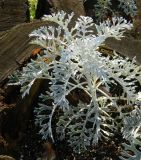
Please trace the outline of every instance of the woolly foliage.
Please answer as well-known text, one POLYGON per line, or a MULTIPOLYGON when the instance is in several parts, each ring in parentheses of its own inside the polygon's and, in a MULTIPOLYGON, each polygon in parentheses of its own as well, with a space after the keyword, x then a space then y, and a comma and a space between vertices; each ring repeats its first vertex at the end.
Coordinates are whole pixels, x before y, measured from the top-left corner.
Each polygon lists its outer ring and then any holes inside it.
MULTIPOLYGON (((135 0, 119 0, 115 2, 114 0, 98 0, 96 1, 92 1, 91 3, 95 2, 94 7, 94 11, 96 19, 96 22, 99 23, 99 22, 105 20, 103 19, 107 19, 108 16, 112 14, 113 15, 122 14, 119 12, 123 11, 121 12, 132 17, 136 16, 137 8, 135 0), (113 7, 114 5, 114 9, 113 7)), ((85 3, 88 0, 84 0, 85 3)))
POLYGON ((46 49, 43 56, 38 56, 36 60, 30 62, 16 78, 18 77, 18 83, 22 86, 21 90, 24 97, 29 91, 36 78, 45 78, 50 80, 50 86, 46 93, 41 95, 41 102, 35 110, 36 116, 36 122, 41 128, 40 132, 45 140, 51 137, 55 142, 53 125, 56 111, 59 111, 59 116, 55 125, 56 133, 59 139, 61 140, 67 136, 69 144, 76 152, 80 152, 84 150, 89 146, 98 143, 98 140, 102 138, 107 138, 112 135, 115 129, 116 129, 115 120, 111 115, 114 109, 120 113, 120 118, 124 117, 118 104, 118 100, 123 100, 127 106, 128 104, 132 105, 137 104, 138 100, 137 98, 136 83, 141 83, 141 68, 136 64, 134 58, 131 62, 128 58, 124 58, 116 54, 111 57, 109 56, 104 56, 98 51, 98 47, 103 44, 108 37, 112 37, 120 40, 123 36, 124 29, 131 29, 132 25, 122 18, 113 17, 112 22, 108 20, 98 25, 94 24, 92 18, 88 17, 80 16, 77 20, 74 26, 70 29, 69 25, 73 17, 73 13, 69 15, 62 11, 51 15, 43 17, 44 20, 51 21, 57 24, 56 26, 42 27, 34 31, 30 35, 30 37, 35 37, 32 43, 40 45, 46 49), (69 98, 69 97, 78 90, 85 95, 83 96, 89 98, 86 102, 78 97, 78 103, 73 105, 69 98), (122 93, 119 97, 115 94, 111 92, 111 86, 120 87, 123 89, 122 93), (53 60, 49 63, 45 63, 44 58, 50 58, 53 60), (97 34, 93 35, 93 27, 97 28, 97 34))
POLYGON ((124 120, 123 135, 125 139, 129 141, 129 144, 124 143, 123 145, 124 149, 124 151, 122 153, 122 157, 119 157, 123 160, 140 160, 141 158, 141 107, 136 106, 136 107, 130 114, 130 115, 125 117, 124 120))

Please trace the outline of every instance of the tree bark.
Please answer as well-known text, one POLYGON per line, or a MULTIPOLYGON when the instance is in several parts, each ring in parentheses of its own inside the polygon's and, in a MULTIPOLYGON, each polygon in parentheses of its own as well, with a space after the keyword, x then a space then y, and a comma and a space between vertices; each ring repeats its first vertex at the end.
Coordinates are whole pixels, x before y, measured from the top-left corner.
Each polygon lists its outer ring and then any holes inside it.
POLYGON ((129 33, 124 35, 126 36, 119 41, 112 38, 109 38, 107 41, 106 39, 106 44, 110 47, 116 50, 116 51, 129 57, 132 58, 136 56, 136 61, 137 59, 138 64, 141 64, 141 2, 140 0, 136 0, 137 9, 137 13, 134 19, 133 20, 133 28, 132 30, 128 32, 129 33))
POLYGON ((1 37, 0 38, 0 45, 1 49, 0 54, 0 84, 2 84, 7 77, 15 70, 21 66, 30 56, 32 52, 33 49, 38 46, 32 45, 31 45, 28 43, 32 40, 29 37, 29 35, 33 30, 38 28, 41 26, 51 24, 48 22, 42 22, 38 20, 39 21, 37 21, 30 23, 24 23, 12 28, 11 30, 3 32, 0 33, 1 37))
POLYGON ((137 9, 137 13, 134 19, 134 32, 136 32, 138 38, 141 39, 141 1, 140 0, 136 0, 137 9))
POLYGON ((11 28, 12 27, 16 25, 24 22, 29 21, 29 13, 28 4, 28 0, 1 0, 0 3, 0 31, 4 31, 11 28))
POLYGON ((63 10, 67 12, 68 13, 74 12, 76 16, 85 15, 84 5, 83 4, 83 0, 50 0, 53 6, 56 10, 63 10))

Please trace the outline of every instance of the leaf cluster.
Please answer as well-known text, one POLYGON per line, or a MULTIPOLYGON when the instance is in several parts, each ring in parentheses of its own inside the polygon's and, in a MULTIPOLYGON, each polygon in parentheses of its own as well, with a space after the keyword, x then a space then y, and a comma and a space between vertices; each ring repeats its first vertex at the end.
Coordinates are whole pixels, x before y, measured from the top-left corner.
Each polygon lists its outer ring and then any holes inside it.
POLYGON ((23 70, 15 76, 16 82, 22 86, 21 89, 23 97, 28 93, 34 82, 37 78, 50 79, 50 86, 46 93, 41 95, 40 97, 42 101, 35 109, 36 117, 36 122, 41 128, 40 132, 44 140, 50 137, 54 142, 53 124, 53 120, 58 109, 61 113, 57 118, 56 127, 56 133, 61 141, 63 139, 67 136, 70 146, 77 152, 81 152, 91 145, 97 144, 100 139, 109 138, 117 129, 116 120, 112 115, 113 110, 118 113, 121 120, 120 128, 123 133, 124 137, 132 137, 131 131, 137 129, 132 126, 140 124, 141 114, 137 113, 140 105, 140 100, 139 96, 140 92, 137 91, 137 83, 141 86, 141 67, 137 65, 134 58, 132 61, 127 58, 123 58, 115 53, 112 57, 108 56, 103 56, 98 50, 99 46, 104 44, 104 42, 107 38, 112 37, 120 40, 123 36, 125 29, 131 29, 132 25, 124 19, 122 18, 113 17, 112 21, 108 20, 98 25, 94 24, 92 18, 88 17, 80 16, 77 20, 74 27, 70 28, 69 25, 74 15, 73 13, 69 15, 62 11, 45 17, 42 19, 56 23, 57 23, 57 27, 50 26, 45 28, 45 26, 33 31, 30 35, 30 37, 35 37, 32 43, 37 44, 45 48, 44 55, 38 56, 36 60, 32 60, 23 70), (69 97, 77 91, 84 94, 84 98, 88 97, 86 101, 76 96, 78 103, 73 105, 71 102, 69 97), (136 113, 131 113, 129 118, 129 113, 123 113, 121 109, 128 105, 137 106, 136 113), (122 93, 118 96, 112 92, 112 86, 122 88, 122 93), (46 63, 43 59, 48 57, 53 61, 46 63), (127 124, 133 120, 135 121, 130 128, 127 124), (98 34, 93 34, 93 28, 96 28, 98 34), (123 105, 119 105, 118 101, 123 101, 123 105))

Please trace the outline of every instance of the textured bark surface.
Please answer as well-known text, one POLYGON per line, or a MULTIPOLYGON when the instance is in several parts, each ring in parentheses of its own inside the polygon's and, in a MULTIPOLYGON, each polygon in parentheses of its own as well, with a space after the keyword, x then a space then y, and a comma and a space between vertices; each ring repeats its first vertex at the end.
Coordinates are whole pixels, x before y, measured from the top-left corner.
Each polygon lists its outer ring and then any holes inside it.
POLYGON ((140 40, 141 38, 141 1, 140 0, 136 0, 137 8, 138 8, 137 13, 136 17, 135 15, 134 24, 134 29, 137 34, 140 40))
POLYGON ((73 11, 77 16, 84 15, 85 15, 85 12, 83 4, 83 0, 50 0, 54 8, 58 10, 63 10, 69 13, 73 11))
POLYGON ((120 53, 125 56, 129 57, 131 59, 135 57, 136 56, 137 63, 141 65, 141 39, 137 39, 139 40, 132 38, 134 37, 125 37, 120 40, 121 41, 111 38, 107 39, 105 43, 106 43, 106 45, 120 53))
POLYGON ((0 0, 0 31, 4 31, 11 28, 12 27, 20 23, 22 23, 28 20, 27 17, 29 16, 28 13, 28 1, 26 0, 0 0))
POLYGON ((34 45, 30 45, 29 43, 31 40, 29 37, 29 33, 30 33, 35 29, 39 28, 41 26, 49 24, 47 23, 49 22, 34 21, 36 22, 28 23, 24 23, 15 27, 14 26, 11 30, 3 32, 0 33, 0 45, 1 49, 0 54, 0 83, 9 75, 15 70, 21 66, 26 59, 30 57, 32 51, 35 47, 34 45))
POLYGON ((132 58, 136 56, 136 59, 139 64, 141 64, 141 0, 136 0, 137 8, 137 13, 134 19, 133 20, 133 29, 126 35, 125 36, 121 41, 120 41, 113 39, 109 38, 106 42, 106 44, 112 48, 128 57, 132 58))
POLYGON ((0 155, 0 160, 15 160, 15 159, 9 156, 4 155, 0 155))

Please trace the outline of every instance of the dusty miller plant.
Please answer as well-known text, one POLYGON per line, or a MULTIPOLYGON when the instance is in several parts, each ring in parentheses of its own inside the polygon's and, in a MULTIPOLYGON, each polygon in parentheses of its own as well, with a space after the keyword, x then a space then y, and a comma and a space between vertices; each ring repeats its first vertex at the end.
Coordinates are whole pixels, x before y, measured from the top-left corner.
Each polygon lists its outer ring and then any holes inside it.
POLYGON ((137 9, 136 5, 135 0, 125 0, 127 1, 123 0, 119 0, 120 4, 119 3, 119 8, 122 8, 124 12, 128 15, 131 15, 132 17, 135 16, 137 9))
POLYGON ((119 157, 123 160, 140 160, 141 158, 141 107, 137 106, 136 106, 134 110, 130 113, 130 115, 125 117, 124 120, 123 135, 126 140, 128 140, 129 143, 128 144, 124 143, 123 145, 125 149, 124 150, 122 153, 122 157, 119 157))
MULTIPOLYGON (((97 0, 94 6, 94 10, 96 18, 97 18, 96 22, 102 21, 106 16, 108 12, 113 13, 111 14, 116 15, 118 11, 116 10, 120 9, 127 15, 131 15, 129 16, 134 17, 136 14, 137 9, 136 5, 135 0, 119 0, 116 2, 117 6, 115 4, 114 0, 97 0), (113 5, 115 5, 115 9, 113 11, 112 6, 113 5)), ((84 0, 85 3, 88 0, 84 0)), ((94 3, 94 0, 93 1, 94 3)))
MULTIPOLYGON (((119 112, 119 116, 122 120, 122 122, 127 121, 128 117, 124 113, 120 112, 123 106, 118 105, 118 100, 123 100, 126 105, 140 105, 136 88, 136 82, 141 83, 141 67, 136 64, 134 58, 131 62, 128 58, 124 58, 116 54, 111 57, 109 56, 103 56, 98 50, 99 46, 102 45, 107 38, 113 37, 119 40, 123 37, 124 29, 131 29, 132 25, 122 18, 114 17, 112 21, 108 20, 98 25, 94 24, 92 18, 81 16, 77 19, 74 26, 70 27, 69 25, 74 15, 73 13, 68 15, 62 11, 48 16, 44 16, 44 20, 55 22, 58 26, 45 26, 33 31, 30 35, 30 37, 35 37, 32 43, 37 44, 46 49, 43 56, 38 56, 36 60, 32 60, 26 67, 24 67, 22 72, 18 72, 12 76, 11 81, 12 84, 20 84, 23 98, 29 92, 31 87, 36 79, 40 78, 49 79, 50 81, 50 85, 45 94, 41 94, 40 98, 42 100, 38 107, 35 108, 36 118, 36 122, 41 128, 40 133, 43 139, 51 138, 55 141, 52 123, 55 116, 56 111, 61 110, 60 117, 57 117, 56 128, 56 134, 60 140, 64 139, 66 136, 70 145, 76 152, 80 152, 86 149, 89 145, 97 144, 100 139, 107 138, 112 135, 116 129, 116 123, 114 118, 111 113, 115 110, 119 112), (74 105, 69 100, 69 96, 78 91, 88 98, 86 102, 81 99, 78 99, 78 103, 74 105), (111 92, 113 86, 122 88, 122 94, 117 96, 116 94, 111 92), (47 58, 51 59, 51 63, 46 63, 43 58, 47 58), (97 32, 94 35, 93 28, 96 28, 97 32)), ((126 122, 123 130, 124 136, 126 136, 126 122)))

